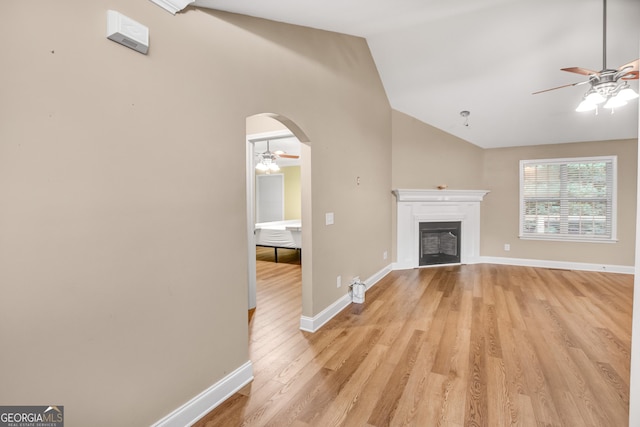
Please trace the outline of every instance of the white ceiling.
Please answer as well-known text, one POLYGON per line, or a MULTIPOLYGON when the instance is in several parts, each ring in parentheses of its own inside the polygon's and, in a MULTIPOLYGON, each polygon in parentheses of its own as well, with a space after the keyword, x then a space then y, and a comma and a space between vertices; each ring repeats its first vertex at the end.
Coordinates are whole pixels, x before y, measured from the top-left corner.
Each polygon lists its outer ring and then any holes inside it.
MULTIPOLYGON (((602 0, 326 0, 322 1, 296 0, 196 0, 194 5, 359 36, 366 38, 390 102, 393 108, 484 148, 634 138, 638 138, 638 100, 611 113, 606 109, 596 116, 593 112, 579 113, 574 111, 589 85, 583 85, 532 95, 536 91, 587 80, 586 76, 559 71, 567 67, 581 67, 596 70, 602 70, 602 0), (459 113, 463 110, 470 110, 467 127, 459 113)), ((640 57, 640 0, 607 0, 607 68, 616 68, 640 57)), ((636 79, 630 83, 637 92, 639 83, 636 79)))

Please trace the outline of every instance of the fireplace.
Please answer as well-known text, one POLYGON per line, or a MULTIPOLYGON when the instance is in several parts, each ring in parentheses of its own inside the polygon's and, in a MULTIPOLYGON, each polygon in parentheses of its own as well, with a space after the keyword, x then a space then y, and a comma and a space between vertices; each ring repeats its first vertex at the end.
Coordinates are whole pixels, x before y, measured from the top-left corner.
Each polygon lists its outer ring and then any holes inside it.
POLYGON ((437 243, 438 252, 448 257, 456 249, 458 258, 453 262, 450 258, 440 262, 445 263, 473 264, 480 260, 480 204, 488 190, 460 190, 398 189, 393 191, 397 199, 396 224, 396 261, 393 269, 403 269, 416 268, 431 265, 425 263, 421 251, 430 258, 437 243), (456 223, 460 226, 457 232, 449 229, 438 238, 432 237, 426 237, 426 250, 421 250, 422 239, 420 230, 423 223, 429 224, 456 223), (456 236, 454 241, 451 235, 456 236))
POLYGON ((419 266, 441 264, 447 264, 460 263, 461 243, 461 221, 455 222, 423 222, 419 223, 419 266))

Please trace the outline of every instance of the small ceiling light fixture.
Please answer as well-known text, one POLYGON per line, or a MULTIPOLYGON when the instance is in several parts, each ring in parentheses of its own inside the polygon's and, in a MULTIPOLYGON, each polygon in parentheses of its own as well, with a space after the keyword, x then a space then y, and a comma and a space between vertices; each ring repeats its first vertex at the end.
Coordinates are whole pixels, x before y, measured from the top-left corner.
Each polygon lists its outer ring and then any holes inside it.
POLYGON ((461 115, 464 119, 463 125, 466 127, 469 127, 468 118, 470 114, 470 112, 465 110, 460 112, 460 117, 461 115))

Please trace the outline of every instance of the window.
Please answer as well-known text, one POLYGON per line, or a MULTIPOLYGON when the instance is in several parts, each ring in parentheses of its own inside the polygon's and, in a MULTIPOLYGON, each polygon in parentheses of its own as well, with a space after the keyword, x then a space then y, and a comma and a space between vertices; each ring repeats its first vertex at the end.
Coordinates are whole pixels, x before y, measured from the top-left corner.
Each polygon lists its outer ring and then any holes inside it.
POLYGON ((570 241, 614 241, 616 237, 616 156, 601 157, 535 160, 520 160, 520 238, 551 239, 570 241))
POLYGON ((261 174, 256 176, 256 222, 258 223, 284 220, 284 174, 261 174))

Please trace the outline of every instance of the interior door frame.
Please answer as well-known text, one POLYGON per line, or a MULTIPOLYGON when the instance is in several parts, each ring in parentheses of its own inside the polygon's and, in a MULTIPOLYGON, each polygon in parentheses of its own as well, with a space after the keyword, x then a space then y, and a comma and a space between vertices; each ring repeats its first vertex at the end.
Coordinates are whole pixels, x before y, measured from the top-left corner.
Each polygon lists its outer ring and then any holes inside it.
POLYGON ((248 259, 248 310, 256 308, 256 269, 255 222, 255 173, 254 168, 255 148, 254 144, 247 137, 246 142, 246 192, 247 214, 246 223, 247 227, 248 259))
POLYGON ((288 135, 294 136, 292 132, 286 129, 275 131, 249 135, 246 136, 246 173, 247 217, 246 221, 247 225, 248 261, 248 310, 255 309, 257 304, 256 269, 255 223, 256 213, 255 198, 256 194, 255 185, 255 148, 254 141, 270 137, 274 138, 281 137, 288 135))

